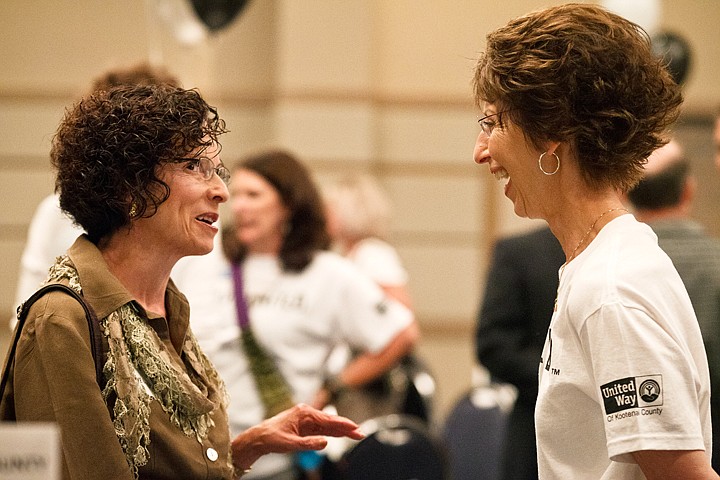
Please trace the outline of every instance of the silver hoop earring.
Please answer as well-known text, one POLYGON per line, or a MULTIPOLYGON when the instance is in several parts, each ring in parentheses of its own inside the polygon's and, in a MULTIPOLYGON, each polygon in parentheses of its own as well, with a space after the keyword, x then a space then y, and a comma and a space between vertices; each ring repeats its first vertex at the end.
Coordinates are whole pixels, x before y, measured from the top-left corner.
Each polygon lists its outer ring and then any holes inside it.
POLYGON ((538 162, 539 168, 543 174, 550 176, 555 174, 559 171, 560 167, 560 159, 557 154, 553 152, 552 154, 555 158, 557 162, 556 168, 552 171, 546 171, 543 167, 542 161, 547 152, 543 152, 540 156, 538 162))

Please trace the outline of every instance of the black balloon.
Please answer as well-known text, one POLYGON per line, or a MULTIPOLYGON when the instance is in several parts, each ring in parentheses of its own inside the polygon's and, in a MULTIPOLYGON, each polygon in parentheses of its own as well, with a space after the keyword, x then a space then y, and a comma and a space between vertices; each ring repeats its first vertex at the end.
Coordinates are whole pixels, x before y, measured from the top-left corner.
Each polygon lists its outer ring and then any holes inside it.
POLYGON ((195 12, 211 32, 216 32, 228 26, 242 10, 248 2, 248 0, 191 0, 192 5, 195 12))
POLYGON ((654 54, 665 61, 668 70, 677 84, 682 85, 686 79, 690 70, 692 56, 689 43, 682 37, 675 33, 667 31, 661 31, 651 36, 651 47, 654 54))

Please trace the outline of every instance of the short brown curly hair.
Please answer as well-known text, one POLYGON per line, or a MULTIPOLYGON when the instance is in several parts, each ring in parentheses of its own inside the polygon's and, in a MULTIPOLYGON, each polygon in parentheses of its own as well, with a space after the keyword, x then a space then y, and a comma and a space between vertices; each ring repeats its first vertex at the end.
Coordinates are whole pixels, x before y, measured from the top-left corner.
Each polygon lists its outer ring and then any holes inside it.
POLYGON ((660 59, 653 55, 649 36, 639 26, 596 5, 568 4, 531 13, 516 19, 487 35, 487 47, 477 64, 473 81, 475 100, 478 106, 485 102, 495 103, 508 119, 519 126, 536 147, 543 141, 562 141, 570 143, 579 160, 583 175, 589 185, 595 187, 612 186, 625 192, 640 180, 644 163, 651 152, 666 143, 666 129, 677 119, 682 101, 680 87, 676 85, 660 59))
POLYGON ((56 171, 55 191, 60 194, 60 206, 78 224, 86 230, 91 241, 96 242, 130 223, 131 204, 138 216, 151 217, 170 194, 168 185, 157 177, 158 166, 175 158, 186 156, 198 148, 207 147, 217 142, 218 136, 226 132, 224 120, 220 119, 215 108, 208 105, 196 90, 187 90, 167 85, 130 85, 99 91, 81 100, 67 111, 53 139, 51 151, 51 162, 56 171))
POLYGON ((124 67, 120 67, 108 70, 94 79, 91 88, 91 92, 98 90, 108 90, 114 87, 125 85, 144 85, 161 84, 166 83, 178 87, 182 86, 179 79, 167 70, 164 66, 151 64, 147 62, 143 62, 124 67))

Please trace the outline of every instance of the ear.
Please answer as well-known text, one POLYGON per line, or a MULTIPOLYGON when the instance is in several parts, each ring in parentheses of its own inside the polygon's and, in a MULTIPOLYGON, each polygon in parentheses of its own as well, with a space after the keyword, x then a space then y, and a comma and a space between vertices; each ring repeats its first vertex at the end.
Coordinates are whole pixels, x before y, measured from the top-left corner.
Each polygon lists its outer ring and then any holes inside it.
POLYGON ((562 157, 561 147, 562 143, 560 142, 555 141, 553 142, 548 142, 546 145, 546 149, 547 155, 551 155, 556 154, 560 157, 562 157))

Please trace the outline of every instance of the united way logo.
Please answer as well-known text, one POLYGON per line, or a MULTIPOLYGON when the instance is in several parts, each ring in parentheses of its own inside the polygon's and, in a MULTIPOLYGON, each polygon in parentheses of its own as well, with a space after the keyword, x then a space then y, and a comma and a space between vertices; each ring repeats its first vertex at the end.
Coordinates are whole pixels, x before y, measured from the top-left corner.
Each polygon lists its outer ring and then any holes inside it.
POLYGON ((606 413, 608 415, 625 410, 650 407, 654 407, 663 405, 663 398, 662 375, 647 375, 649 376, 629 377, 616 380, 603 385, 600 388, 606 413))
POLYGON ((661 395, 660 383, 653 378, 647 378, 641 382, 638 390, 638 394, 642 402, 644 402, 648 407, 650 404, 654 405, 657 400, 661 395))

